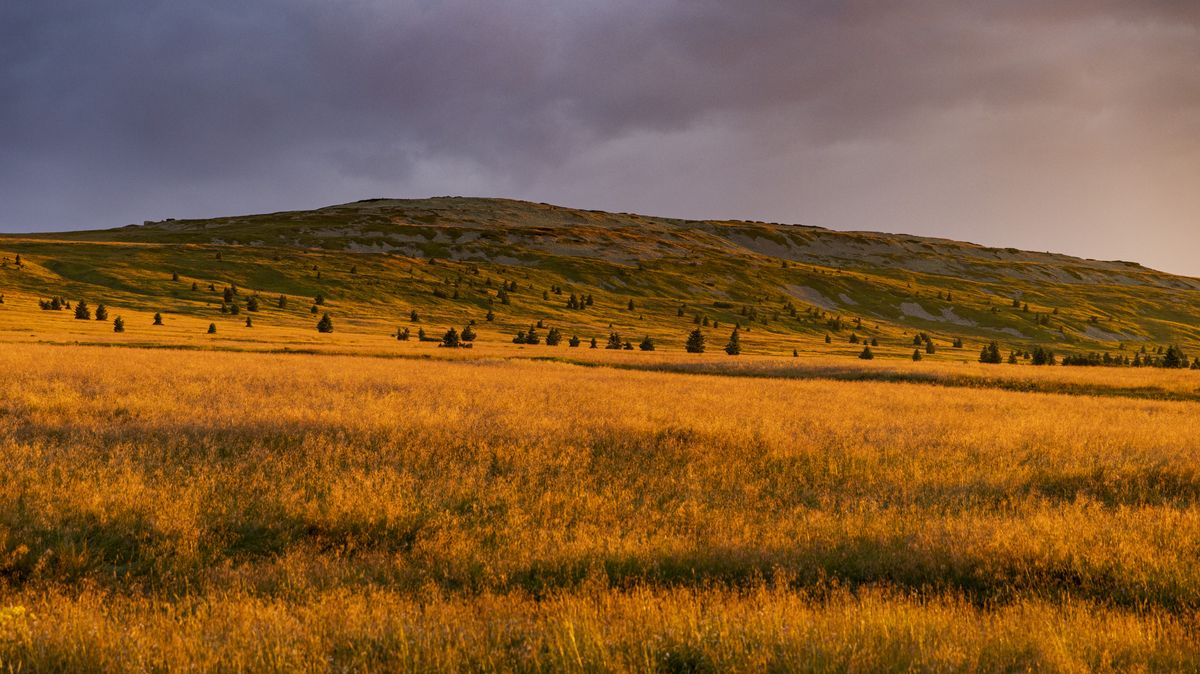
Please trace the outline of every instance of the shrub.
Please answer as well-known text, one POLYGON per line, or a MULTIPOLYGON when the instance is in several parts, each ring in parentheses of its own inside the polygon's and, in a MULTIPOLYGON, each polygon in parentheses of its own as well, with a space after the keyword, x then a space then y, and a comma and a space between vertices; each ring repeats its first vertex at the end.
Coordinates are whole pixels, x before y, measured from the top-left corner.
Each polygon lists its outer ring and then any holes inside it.
POLYGON ((639 345, 639 349, 643 351, 655 351, 655 345, 653 341, 649 336, 645 336, 639 345))
POLYGON ((250 312, 257 312, 259 309, 259 301, 257 296, 251 296, 247 301, 246 309, 250 312))
POLYGON ((1056 365, 1056 357, 1053 352, 1038 346, 1032 351, 1031 361, 1034 366, 1051 366, 1056 365))
POLYGON ((493 322, 495 318, 495 313, 491 310, 489 310, 486 315, 485 317, 488 322, 493 322))
POLYGON ((398 341, 408 341, 410 338, 410 333, 409 328, 405 327, 397 330, 396 337, 398 341))
POLYGON ((578 348, 581 344, 581 340, 577 335, 573 335, 568 342, 568 346, 572 348, 578 348))
POLYGON ((476 339, 477 335, 472 326, 468 324, 469 325, 465 326, 461 333, 460 338, 462 342, 472 342, 476 339))
POLYGON ((686 341, 685 348, 688 353, 703 353, 705 350, 705 336, 701 330, 697 328, 690 333, 686 341))
POLYGON ((317 324, 317 330, 321 333, 329 333, 333 332, 334 326, 330 314, 326 312, 317 324))

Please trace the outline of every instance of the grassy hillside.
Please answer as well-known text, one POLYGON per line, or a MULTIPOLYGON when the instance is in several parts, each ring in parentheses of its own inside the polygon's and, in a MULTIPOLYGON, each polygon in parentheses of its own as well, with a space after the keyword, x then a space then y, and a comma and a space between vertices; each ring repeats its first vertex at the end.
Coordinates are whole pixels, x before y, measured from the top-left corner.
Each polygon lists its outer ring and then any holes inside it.
POLYGON ((734 324, 741 324, 746 352, 774 354, 847 351, 849 334, 880 341, 880 356, 907 357, 915 331, 928 332, 942 348, 959 336, 968 341, 963 351, 940 350, 939 358, 973 358, 979 344, 997 339, 1005 350, 1045 345, 1060 351, 1134 349, 1168 343, 1200 345, 1200 280, 1157 272, 1129 262, 1103 262, 934 239, 756 222, 690 221, 579 210, 508 200, 447 197, 421 200, 371 200, 315 210, 200 220, 172 220, 102 231, 0 237, 1 330, 24 337, 63 332, 71 316, 41 316, 36 301, 54 296, 103 303, 136 317, 124 338, 153 343, 171 331, 146 329, 141 316, 161 312, 191 337, 215 321, 221 338, 258 339, 242 329, 246 315, 221 314, 222 289, 236 284, 242 308, 250 296, 259 295, 261 310, 253 315, 256 330, 275 330, 273 339, 308 341, 313 330, 312 298, 322 295, 339 331, 377 338, 380 346, 401 327, 437 335, 475 319, 483 342, 508 342, 516 331, 537 323, 603 342, 613 330, 635 343, 648 334, 664 349, 678 350, 699 316, 717 324, 707 328, 710 348, 720 348, 734 324), (583 309, 567 308, 571 294, 595 300, 583 309), (506 305, 498 296, 502 285, 516 282, 506 305), (841 316, 841 332, 830 331, 829 321, 841 316), (276 307, 280 294, 289 297, 286 309, 276 307))

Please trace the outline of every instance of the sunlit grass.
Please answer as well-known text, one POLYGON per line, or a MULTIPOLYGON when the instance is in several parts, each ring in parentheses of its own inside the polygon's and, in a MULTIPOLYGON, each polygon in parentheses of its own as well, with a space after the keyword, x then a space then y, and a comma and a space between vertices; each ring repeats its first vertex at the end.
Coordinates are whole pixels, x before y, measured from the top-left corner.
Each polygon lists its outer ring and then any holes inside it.
POLYGON ((643 671, 1179 670, 1195 668, 1200 584, 1200 429, 1196 403, 1121 397, 1131 387, 1186 392, 1198 379, 1188 372, 1042 370, 946 363, 855 364, 861 371, 903 380, 929 368, 942 379, 1002 372, 1043 385, 1109 387, 1112 396, 1060 395, 906 382, 837 380, 837 358, 766 359, 570 350, 611 368, 505 358, 530 351, 503 344, 450 354, 427 345, 396 345, 431 359, 22 345, 0 348, 0 611, 0 664, 19 670, 112 671, 182 670, 643 671), (705 375, 627 369, 633 367, 704 371, 705 375))

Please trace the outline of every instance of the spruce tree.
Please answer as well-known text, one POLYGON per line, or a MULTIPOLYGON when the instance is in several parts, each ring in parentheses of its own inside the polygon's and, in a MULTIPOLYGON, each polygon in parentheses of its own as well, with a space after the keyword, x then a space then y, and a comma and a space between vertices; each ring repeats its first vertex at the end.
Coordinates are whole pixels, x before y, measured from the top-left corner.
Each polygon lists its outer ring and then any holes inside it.
POLYGON ((277 308, 282 309, 286 309, 288 300, 285 295, 281 294, 277 300, 277 308))
POLYGON ((597 349, 598 345, 597 341, 595 337, 590 338, 590 343, 589 348, 592 349, 597 349))
POLYGON ((917 349, 914 349, 912 356, 912 360, 915 362, 920 362, 923 358, 920 348, 917 349))
POLYGON ((562 341, 562 332, 557 328, 551 328, 548 332, 545 341, 547 346, 556 346, 562 341))
MULTIPOLYGON (((82 299, 75 305, 74 316, 76 320, 91 320, 91 312, 85 300, 82 299)), ((53 298, 51 307, 53 307, 53 302, 58 298, 53 298)))
POLYGON ((628 300, 627 310, 631 312, 635 310, 635 304, 632 298, 628 300))
POLYGON ((488 322, 493 322, 495 318, 495 313, 491 310, 489 310, 486 315, 485 317, 488 322))
POLYGON ((705 350, 705 336, 701 330, 697 328, 690 333, 686 341, 685 348, 688 353, 703 353, 705 350))
POLYGON ((466 342, 472 342, 476 339, 477 335, 472 326, 468 324, 462 331, 460 337, 461 341, 466 342))
POLYGON ((797 358, 798 356, 798 349, 794 348, 792 354, 793 358, 797 358))
POLYGON ((245 320, 245 327, 249 328, 253 328, 252 317, 248 315, 247 316, 245 320))
POLYGON ((173 272, 172 275, 172 281, 178 282, 180 279, 179 275, 177 272, 173 272))
POLYGON ((443 336, 441 342, 441 347, 452 348, 456 348, 460 346, 460 337, 457 331, 452 326, 443 336))
POLYGON ((163 325, 163 321, 161 313, 155 312, 153 319, 153 325, 158 326, 163 325))
POLYGON ((410 321, 416 323, 420 323, 420 318, 417 311, 414 308, 410 313, 410 321))
POLYGON ((118 316, 114 318, 113 325, 114 332, 119 333, 123 333, 125 330, 125 326, 122 317, 118 316))
POLYGON ((207 333, 210 334, 215 334, 217 331, 215 323, 210 323, 210 325, 208 328, 207 333))
POLYGON ((317 324, 317 330, 321 333, 332 333, 334 328, 330 314, 326 312, 317 324))
POLYGON ((230 287, 226 286, 223 290, 223 294, 224 302, 228 303, 232 302, 235 294, 234 290, 230 287))
POLYGON ((979 359, 979 363, 994 364, 1001 364, 1003 360, 998 344, 993 341, 983 347, 979 359))
POLYGON ((577 335, 573 335, 568 342, 569 347, 574 348, 578 348, 581 344, 581 340, 577 335))
POLYGON ((318 293, 314 299, 314 304, 319 306, 324 305, 326 300, 323 294, 318 293))
POLYGON ((609 335, 607 344, 605 348, 611 350, 618 350, 622 348, 622 342, 619 333, 614 332, 609 335))
POLYGON ((831 336, 827 333, 825 336, 824 340, 826 344, 831 344, 832 340, 831 336))
POLYGON ((257 312, 259 309, 259 301, 257 296, 251 296, 247 301, 246 309, 250 312, 257 312))
POLYGON ((735 327, 735 328, 730 335, 729 340, 724 349, 728 355, 740 355, 741 351, 739 329, 735 327))
POLYGON ((644 338, 639 345, 640 350, 645 351, 655 351, 655 345, 652 339, 647 334, 644 338))
POLYGON ((863 360, 874 360, 874 355, 869 345, 865 345, 863 350, 858 357, 863 360))

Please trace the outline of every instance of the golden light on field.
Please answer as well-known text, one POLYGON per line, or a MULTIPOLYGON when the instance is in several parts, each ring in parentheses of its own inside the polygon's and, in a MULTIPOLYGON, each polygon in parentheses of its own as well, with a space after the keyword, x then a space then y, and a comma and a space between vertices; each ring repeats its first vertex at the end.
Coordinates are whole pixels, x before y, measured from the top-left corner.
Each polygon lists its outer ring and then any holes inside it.
MULTIPOLYGON (((1170 670, 1195 662, 1200 582, 1196 402, 1129 398, 1130 389, 1194 394, 1192 373, 1010 369, 1013 387, 1091 391, 1092 395, 1006 391, 1003 376, 983 380, 982 366, 944 364, 929 382, 843 381, 845 361, 746 359, 721 372, 731 359, 593 352, 598 368, 456 351, 454 360, 6 344, 0 355, 0 448, 7 474, 0 486, 0 605, 22 608, 0 626, 0 662, 62 670, 233 669, 513 670, 791 670, 814 671, 939 669, 1170 670)), ((868 363, 859 370, 904 379, 909 366, 868 363)))

